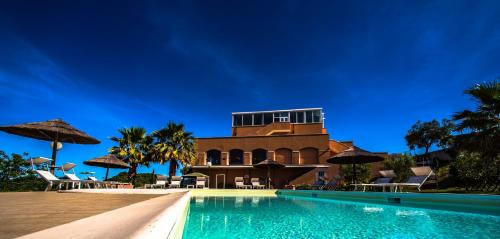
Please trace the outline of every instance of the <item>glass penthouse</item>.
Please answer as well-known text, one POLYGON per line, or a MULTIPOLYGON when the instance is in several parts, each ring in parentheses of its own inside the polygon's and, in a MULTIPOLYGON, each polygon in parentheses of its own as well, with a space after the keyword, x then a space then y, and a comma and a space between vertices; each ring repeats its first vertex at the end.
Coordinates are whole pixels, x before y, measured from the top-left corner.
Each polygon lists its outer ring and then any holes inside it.
MULTIPOLYGON (((209 175, 210 188, 229 188, 234 187, 234 177, 242 177, 249 183, 250 178, 261 178, 264 182, 268 170, 255 168, 252 166, 266 159, 271 159, 286 166, 273 171, 272 180, 274 188, 282 188, 286 185, 312 184, 321 177, 331 179, 339 174, 339 166, 325 163, 327 159, 334 155, 344 151, 354 144, 351 140, 343 142, 332 140, 324 127, 324 115, 322 108, 299 109, 232 113, 232 136, 224 137, 196 138, 197 154, 197 163, 193 167, 193 172, 199 172, 209 175)), ((376 171, 380 165, 371 168, 376 171)))

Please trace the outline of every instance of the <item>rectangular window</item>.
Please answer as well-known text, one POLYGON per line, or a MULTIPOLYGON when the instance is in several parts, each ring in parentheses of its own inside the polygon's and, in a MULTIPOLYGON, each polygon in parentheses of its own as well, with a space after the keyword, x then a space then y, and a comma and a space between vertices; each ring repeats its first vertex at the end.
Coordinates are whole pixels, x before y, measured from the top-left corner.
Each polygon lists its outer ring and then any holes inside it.
POLYGON ((253 125, 262 125, 262 123, 263 115, 261 114, 254 114, 254 121, 253 125))
POLYGON ((304 123, 304 112, 297 112, 297 123, 304 123))
POLYGON ((243 125, 246 126, 251 126, 252 124, 252 114, 244 114, 243 117, 243 125))
POLYGON ((313 112, 313 122, 317 123, 321 122, 321 115, 320 110, 316 110, 314 111, 313 112))
POLYGON ((290 122, 293 123, 297 123, 297 112, 290 112, 290 122))
POLYGON ((242 115, 233 115, 233 126, 242 126, 242 115))
POLYGON ((312 123, 312 119, 313 119, 312 115, 312 111, 306 111, 306 123, 312 123))
POLYGON ((273 113, 265 113, 264 116, 264 124, 271 124, 273 121, 273 113))

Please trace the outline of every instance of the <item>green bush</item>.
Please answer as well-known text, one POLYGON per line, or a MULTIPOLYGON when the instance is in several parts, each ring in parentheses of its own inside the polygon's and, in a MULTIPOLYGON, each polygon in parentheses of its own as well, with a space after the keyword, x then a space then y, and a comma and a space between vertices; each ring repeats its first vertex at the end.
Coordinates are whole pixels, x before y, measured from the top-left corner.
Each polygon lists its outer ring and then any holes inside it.
POLYGON ((298 190, 312 190, 312 186, 308 184, 299 184, 301 185, 297 185, 295 189, 298 190))

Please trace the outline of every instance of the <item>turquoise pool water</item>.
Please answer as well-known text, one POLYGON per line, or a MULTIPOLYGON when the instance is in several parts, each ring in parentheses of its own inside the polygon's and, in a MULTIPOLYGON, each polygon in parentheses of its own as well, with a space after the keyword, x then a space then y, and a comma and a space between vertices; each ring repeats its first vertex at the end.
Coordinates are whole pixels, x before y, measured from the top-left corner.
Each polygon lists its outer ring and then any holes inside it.
POLYGON ((446 211, 352 202, 302 198, 281 196, 276 198, 258 197, 192 197, 184 231, 183 238, 191 239, 208 238, 274 238, 371 238, 500 238, 500 216, 446 211))

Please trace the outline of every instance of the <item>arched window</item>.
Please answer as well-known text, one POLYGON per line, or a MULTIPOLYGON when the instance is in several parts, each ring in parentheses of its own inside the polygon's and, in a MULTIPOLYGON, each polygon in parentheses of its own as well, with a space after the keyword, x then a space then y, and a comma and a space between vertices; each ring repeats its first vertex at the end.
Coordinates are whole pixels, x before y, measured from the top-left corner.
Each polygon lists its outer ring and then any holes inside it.
POLYGON ((319 160, 318 159, 318 149, 314 148, 305 148, 300 150, 300 160, 301 164, 317 164, 319 160))
POLYGON ((292 150, 287 148, 282 148, 275 150, 275 157, 277 162, 281 164, 292 164, 292 150))
POLYGON ((263 149, 256 149, 252 151, 252 164, 258 164, 258 163, 267 159, 267 150, 263 149))
POLYGON ((233 149, 229 151, 230 165, 243 165, 243 157, 244 151, 239 149, 233 149))
POLYGON ((210 150, 206 152, 207 154, 207 163, 210 162, 213 164, 211 165, 220 165, 221 163, 221 151, 217 150, 210 150))

